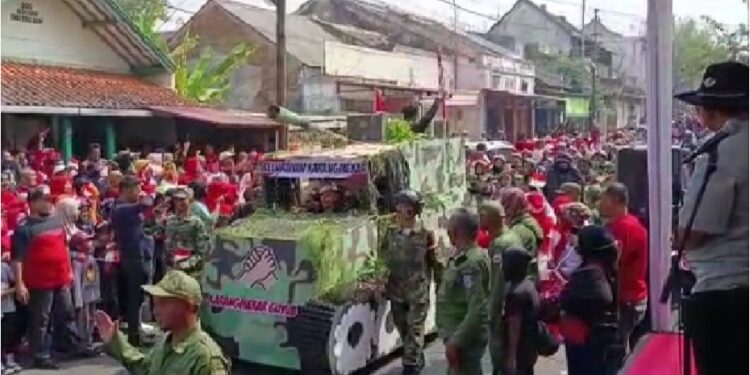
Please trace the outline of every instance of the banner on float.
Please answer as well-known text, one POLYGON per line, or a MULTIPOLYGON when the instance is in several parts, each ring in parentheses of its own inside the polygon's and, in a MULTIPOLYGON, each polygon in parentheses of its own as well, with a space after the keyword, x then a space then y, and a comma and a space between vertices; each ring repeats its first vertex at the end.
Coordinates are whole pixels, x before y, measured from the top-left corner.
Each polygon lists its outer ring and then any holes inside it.
POLYGON ((295 178, 308 178, 315 179, 338 178, 347 178, 353 175, 365 173, 367 171, 365 161, 360 159, 344 160, 296 159, 298 160, 268 160, 264 161, 261 168, 264 175, 268 177, 295 178))

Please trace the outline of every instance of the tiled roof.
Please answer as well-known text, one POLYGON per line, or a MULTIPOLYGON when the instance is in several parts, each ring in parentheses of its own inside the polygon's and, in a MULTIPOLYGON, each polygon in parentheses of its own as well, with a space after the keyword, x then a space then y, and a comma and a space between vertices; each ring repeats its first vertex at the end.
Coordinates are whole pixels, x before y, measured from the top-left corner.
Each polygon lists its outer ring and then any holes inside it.
POLYGON ((136 76, 88 70, 49 66, 26 64, 3 61, 1 65, 2 104, 9 106, 40 106, 109 109, 146 109, 152 106, 179 106, 192 105, 189 101, 181 98, 172 90, 156 85, 136 76))

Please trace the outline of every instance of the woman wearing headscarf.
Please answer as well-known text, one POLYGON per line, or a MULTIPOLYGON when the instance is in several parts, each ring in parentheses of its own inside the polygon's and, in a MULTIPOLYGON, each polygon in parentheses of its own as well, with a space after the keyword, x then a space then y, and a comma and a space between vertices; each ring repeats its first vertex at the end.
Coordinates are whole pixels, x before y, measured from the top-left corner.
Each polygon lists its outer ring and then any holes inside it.
POLYGON ((538 272, 536 258, 544 236, 543 231, 537 222, 529 212, 526 194, 521 188, 507 188, 502 191, 500 200, 504 209, 509 230, 513 232, 520 238, 524 248, 532 258, 530 266, 530 275, 536 278, 538 272))
POLYGON ((578 243, 577 250, 582 259, 582 263, 571 275, 561 295, 562 318, 560 326, 566 349, 568 375, 606 375, 615 374, 620 364, 617 356, 613 356, 617 343, 617 325, 616 280, 617 250, 616 243, 612 235, 604 227, 591 225, 581 228, 578 232, 578 243))

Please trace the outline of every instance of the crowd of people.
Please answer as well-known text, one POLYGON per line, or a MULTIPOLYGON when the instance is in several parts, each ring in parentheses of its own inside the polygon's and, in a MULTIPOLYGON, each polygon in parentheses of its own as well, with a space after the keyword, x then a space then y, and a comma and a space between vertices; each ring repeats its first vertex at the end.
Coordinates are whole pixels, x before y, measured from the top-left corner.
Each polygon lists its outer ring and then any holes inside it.
MULTIPOLYGON (((110 320, 121 321, 120 327, 125 333, 128 345, 141 346, 141 322, 144 297, 142 286, 159 282, 169 270, 178 270, 194 277, 200 274, 212 230, 252 214, 260 182, 254 171, 263 154, 226 151, 217 155, 209 144, 200 152, 186 144, 175 153, 151 153, 143 156, 125 150, 110 160, 103 159, 100 145, 91 144, 86 160, 63 162, 58 152, 44 146, 48 131, 43 131, 30 142, 26 150, 12 153, 4 149, 2 164, 2 185, 3 375, 20 371, 16 355, 28 351, 36 368, 57 368, 51 353, 65 353, 76 357, 97 355, 102 333, 95 329, 97 310, 101 310, 110 320)), ((153 297, 150 306, 156 310, 153 297)))
MULTIPOLYGON (((494 374, 531 375, 539 357, 553 354, 564 344, 569 375, 615 374, 632 348, 636 328, 644 320, 648 304, 648 233, 641 220, 629 212, 630 192, 614 175, 618 147, 638 143, 637 130, 617 131, 601 140, 598 135, 559 135, 519 142, 510 156, 491 152, 480 144, 467 158, 469 189, 478 210, 459 208, 446 223, 452 248, 446 264, 437 255, 435 233, 418 219, 424 202, 418 192, 405 190, 393 196, 395 220, 385 233, 379 251, 389 269, 384 296, 390 300, 395 324, 404 342, 404 374, 418 374, 424 366, 424 324, 429 304, 429 282, 437 282, 436 320, 451 374, 481 374, 481 358, 489 347, 494 374)), ((2 374, 21 371, 15 356, 27 351, 37 368, 55 369, 52 351, 83 358, 97 355, 99 341, 128 369, 151 374, 177 373, 225 374, 230 367, 217 345, 200 329, 197 316, 202 296, 196 277, 201 273, 212 230, 252 214, 261 179, 255 172, 263 154, 226 151, 217 154, 210 145, 201 150, 186 144, 168 153, 135 154, 123 151, 111 160, 102 158, 100 145, 91 144, 86 160, 63 162, 56 150, 44 147, 48 130, 33 138, 24 152, 2 152, 2 374), (141 321, 144 292, 149 295, 160 324, 170 334, 145 355, 135 348, 141 345, 141 321), (167 363, 148 360, 178 348, 185 354, 167 363)), ((741 354, 731 340, 722 344, 719 335, 738 330, 727 324, 746 324, 747 305, 740 309, 736 301, 747 296, 747 141, 735 134, 747 134, 747 78, 740 94, 709 93, 731 80, 709 71, 700 92, 678 98, 698 107, 701 123, 729 140, 718 152, 726 154, 716 169, 724 182, 708 185, 706 197, 688 193, 686 206, 693 211, 703 198, 711 203, 688 220, 688 214, 680 214, 681 237, 697 279, 691 322, 698 362, 703 374, 714 374, 715 369, 737 369, 722 362, 718 347, 741 354), (719 333, 708 328, 705 316, 727 320, 719 333)), ((336 212, 347 196, 337 185, 327 184, 312 192, 308 212, 336 212)), ((705 174, 694 173, 689 189, 696 190, 705 174)), ((747 66, 731 68, 747 77, 747 66)))

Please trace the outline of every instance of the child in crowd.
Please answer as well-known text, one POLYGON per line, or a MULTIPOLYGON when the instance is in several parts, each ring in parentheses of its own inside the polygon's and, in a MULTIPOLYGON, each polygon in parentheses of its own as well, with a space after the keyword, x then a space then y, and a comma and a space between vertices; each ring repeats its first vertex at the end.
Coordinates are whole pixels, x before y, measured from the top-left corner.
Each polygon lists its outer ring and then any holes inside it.
POLYGON ((107 222, 102 222, 96 226, 93 244, 95 257, 99 266, 100 294, 101 295, 100 308, 114 319, 118 319, 120 309, 118 297, 118 272, 119 256, 107 222))
POLYGON ((73 295, 74 305, 76 309, 77 323, 80 336, 89 349, 93 349, 93 341, 94 327, 93 320, 96 306, 100 299, 100 272, 93 251, 93 245, 90 236, 82 232, 79 232, 72 236, 70 244, 73 255, 73 260, 72 265, 74 278, 73 289, 73 295))
POLYGON ((2 268, 0 272, 0 279, 2 287, 2 369, 2 375, 16 374, 22 370, 20 366, 15 360, 15 352, 20 345, 24 329, 19 315, 16 311, 16 307, 14 293, 14 287, 15 279, 10 266, 10 244, 4 240, 2 244, 2 268))

